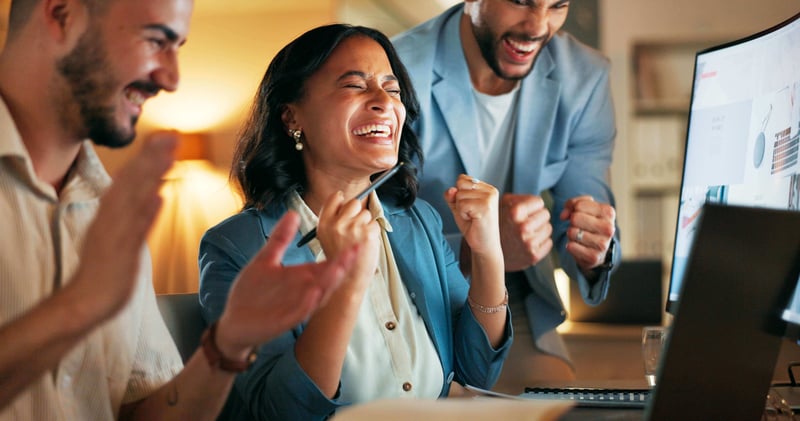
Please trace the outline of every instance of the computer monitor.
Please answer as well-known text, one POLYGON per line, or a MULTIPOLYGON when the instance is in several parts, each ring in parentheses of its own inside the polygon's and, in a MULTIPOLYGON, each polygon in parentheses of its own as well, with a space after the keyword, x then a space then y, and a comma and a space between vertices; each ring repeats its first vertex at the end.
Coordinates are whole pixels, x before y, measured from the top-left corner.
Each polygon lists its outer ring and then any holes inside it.
MULTIPOLYGON (((686 140, 683 173, 666 311, 674 313, 678 301, 699 215, 704 203, 713 203, 800 211, 800 13, 779 24, 745 38, 698 52, 695 59, 694 78, 686 140)), ((800 289, 795 292, 783 315, 784 320, 800 325, 800 289)))

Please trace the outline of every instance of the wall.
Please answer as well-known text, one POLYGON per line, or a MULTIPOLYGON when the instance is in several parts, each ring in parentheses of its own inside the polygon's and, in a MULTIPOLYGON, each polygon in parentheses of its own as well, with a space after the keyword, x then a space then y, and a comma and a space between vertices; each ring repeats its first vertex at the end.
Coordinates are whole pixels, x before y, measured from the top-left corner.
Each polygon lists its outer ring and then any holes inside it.
POLYGON ((437 1, 423 0, 340 0, 337 12, 338 19, 344 22, 371 27, 380 30, 391 37, 434 16, 448 6, 454 4, 456 0, 441 0, 437 1))

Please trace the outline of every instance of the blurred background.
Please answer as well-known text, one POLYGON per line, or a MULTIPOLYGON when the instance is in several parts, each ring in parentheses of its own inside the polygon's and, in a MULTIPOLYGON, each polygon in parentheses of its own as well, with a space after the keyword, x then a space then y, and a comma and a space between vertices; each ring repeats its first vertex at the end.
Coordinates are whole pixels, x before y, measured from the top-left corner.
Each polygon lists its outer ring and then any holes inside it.
MULTIPOLYGON (((157 293, 197 291, 197 252, 199 239, 206 229, 239 210, 241 203, 228 184, 228 172, 238 131, 269 61, 282 46, 311 27, 338 21, 375 27, 391 36, 431 18, 458 1, 447 0, 197 0, 188 42, 180 53, 181 85, 177 93, 163 94, 147 102, 137 133, 142 138, 167 129, 185 138, 179 164, 172 170, 164 187, 165 205, 149 240, 154 262, 154 280, 157 293)), ((611 82, 618 129, 617 143, 610 178, 617 200, 617 210, 625 259, 660 259, 666 270, 671 258, 694 56, 698 50, 748 35, 783 21, 800 10, 797 0, 672 0, 573 0, 570 5, 569 19, 565 29, 603 52, 612 62, 611 82)), ((99 154, 112 176, 133 153, 141 142, 134 142, 132 147, 121 150, 99 149, 99 154)), ((0 0, 0 4, 6 12, 10 0, 0 0)))

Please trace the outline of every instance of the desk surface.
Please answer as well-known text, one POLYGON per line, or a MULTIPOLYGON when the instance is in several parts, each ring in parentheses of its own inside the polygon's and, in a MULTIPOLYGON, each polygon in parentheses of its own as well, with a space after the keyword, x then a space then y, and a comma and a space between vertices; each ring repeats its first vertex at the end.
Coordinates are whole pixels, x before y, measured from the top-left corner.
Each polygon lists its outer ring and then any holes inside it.
POLYGON ((557 330, 563 337, 584 337, 608 339, 623 339, 636 341, 640 341, 642 336, 642 329, 645 325, 608 324, 604 323, 593 323, 567 321, 558 326, 557 330))
POLYGON ((642 421, 644 418, 644 409, 618 408, 594 408, 574 407, 561 417, 560 416, 559 421, 584 421, 588 420, 597 421, 642 421))
MULTIPOLYGON (((562 336, 572 357, 577 379, 613 379, 617 380, 642 379, 644 375, 641 353, 641 333, 642 325, 630 325, 564 322, 558 329, 562 336)), ((794 341, 784 338, 773 375, 773 382, 789 382, 787 370, 788 364, 793 361, 800 361, 800 346, 794 341)))

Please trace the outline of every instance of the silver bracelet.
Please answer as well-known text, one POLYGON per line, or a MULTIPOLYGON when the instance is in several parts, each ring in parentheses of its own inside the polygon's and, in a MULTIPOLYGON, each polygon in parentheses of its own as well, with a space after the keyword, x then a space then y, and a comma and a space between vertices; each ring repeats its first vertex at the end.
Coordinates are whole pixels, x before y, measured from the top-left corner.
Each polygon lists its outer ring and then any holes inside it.
POLYGON ((484 306, 473 301, 469 295, 467 297, 467 301, 470 307, 482 313, 491 314, 505 311, 507 307, 508 303, 508 293, 506 288, 503 302, 499 305, 490 307, 484 306))

